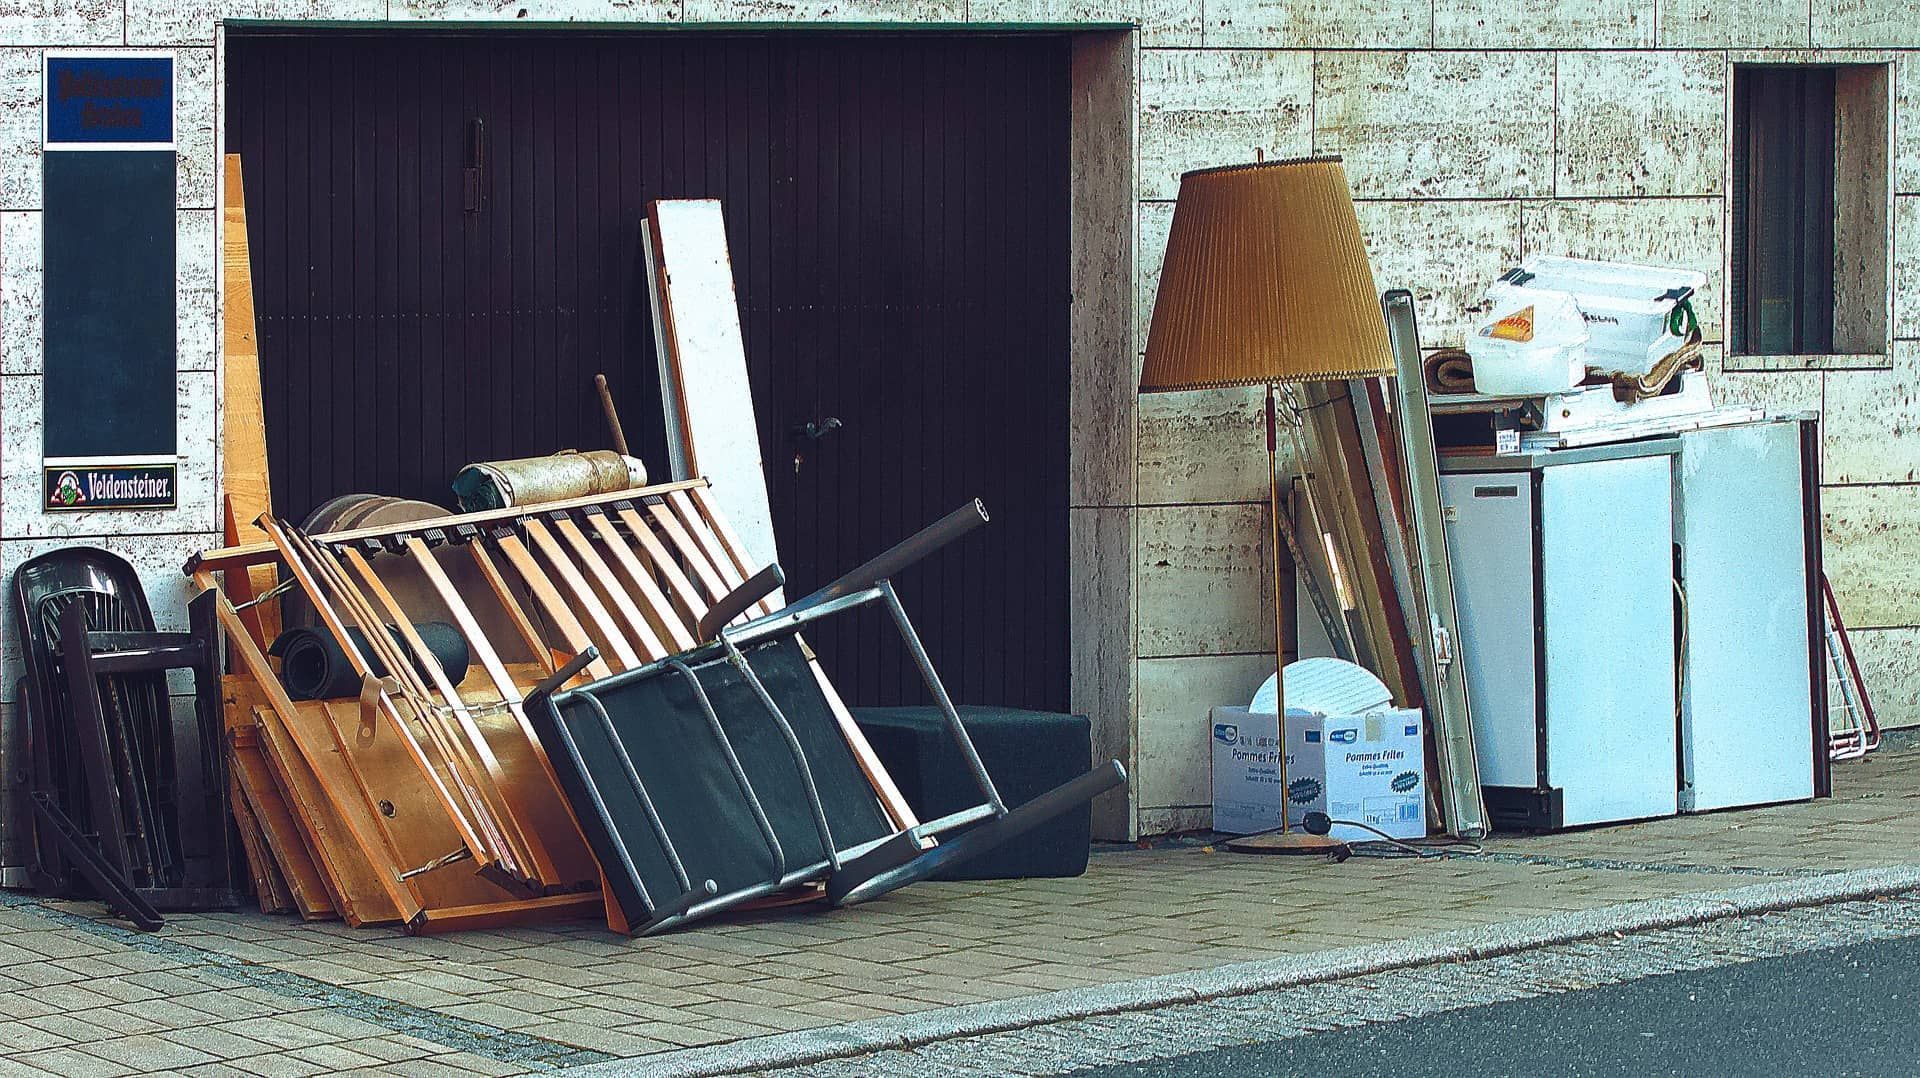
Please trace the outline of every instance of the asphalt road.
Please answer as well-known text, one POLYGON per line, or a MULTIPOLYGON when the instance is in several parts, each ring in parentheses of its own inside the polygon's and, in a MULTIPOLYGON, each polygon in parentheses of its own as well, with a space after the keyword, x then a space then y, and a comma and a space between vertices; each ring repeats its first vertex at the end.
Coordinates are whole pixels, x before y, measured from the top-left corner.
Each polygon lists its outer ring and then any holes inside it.
POLYGON ((1175 1078, 1230 1075, 1392 1076, 1402 1078, 1478 1075, 1917 1075, 1920 1067, 1920 939, 1908 938, 1791 955, 1459 1010, 1417 1018, 1218 1049, 1142 1063, 1076 1071, 1082 1075, 1175 1078))

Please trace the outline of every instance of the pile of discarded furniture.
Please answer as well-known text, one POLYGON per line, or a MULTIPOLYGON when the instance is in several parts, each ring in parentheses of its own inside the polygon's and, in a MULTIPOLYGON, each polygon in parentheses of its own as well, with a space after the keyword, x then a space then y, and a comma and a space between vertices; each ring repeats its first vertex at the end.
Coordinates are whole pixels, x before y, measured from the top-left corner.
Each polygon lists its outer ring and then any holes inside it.
POLYGON ((187 567, 210 598, 235 668, 223 681, 233 812, 261 908, 429 933, 603 912, 616 932, 647 933, 745 903, 815 898, 842 905, 876 897, 996 846, 1124 781, 1112 762, 1010 811, 1001 801, 890 583, 892 575, 987 520, 978 503, 966 506, 812 595, 779 605, 780 569, 751 564, 703 479, 317 535, 263 517, 270 543, 207 552, 187 567), (809 623, 874 604, 887 612, 915 659, 979 790, 978 804, 935 820, 916 819, 800 635, 809 623), (250 581, 250 568, 278 563, 321 623, 281 633, 278 669, 221 581, 250 581))

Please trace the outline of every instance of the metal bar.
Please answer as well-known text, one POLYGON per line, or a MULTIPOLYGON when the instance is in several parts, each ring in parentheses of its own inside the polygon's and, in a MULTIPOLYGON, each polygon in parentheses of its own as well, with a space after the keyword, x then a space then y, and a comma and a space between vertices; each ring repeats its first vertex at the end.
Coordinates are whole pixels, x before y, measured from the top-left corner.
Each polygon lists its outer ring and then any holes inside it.
POLYGON ((713 639, 719 631, 741 614, 759 605, 765 597, 779 590, 785 581, 784 573, 778 564, 768 566, 725 596, 702 616, 696 630, 697 639, 704 641, 713 639))
POLYGON ((988 521, 987 511, 980 500, 975 499, 897 544, 793 605, 810 605, 873 587, 881 581, 890 578, 988 521))
MULTIPOLYGON (((381 540, 470 525, 479 527, 514 520, 529 513, 607 505, 643 497, 658 496, 707 484, 706 479, 689 479, 659 485, 592 495, 526 506, 511 506, 499 509, 327 533, 313 537, 318 541, 334 544, 358 542, 370 539, 381 540)), ((184 567, 189 576, 200 570, 220 571, 268 563, 276 557, 276 547, 270 543, 257 543, 207 551, 193 556, 184 567)))
POLYGON ((1446 542, 1431 419, 1427 404, 1423 365, 1411 292, 1398 288, 1383 295, 1382 304, 1397 367, 1396 383, 1401 449, 1414 540, 1408 547, 1421 581, 1421 620, 1431 636, 1422 652, 1427 683, 1440 691, 1428 693, 1427 704, 1434 715, 1436 766, 1442 780, 1442 802, 1448 834, 1474 840, 1487 834, 1488 822, 1481 791, 1465 675, 1454 654, 1459 640, 1452 578, 1446 542))
POLYGON ((650 825, 660 842, 682 891, 691 888, 692 884, 677 849, 659 816, 655 805, 604 705, 593 692, 584 690, 579 694, 596 714, 630 783, 641 803, 650 825))
POLYGON ((896 863, 897 853, 883 846, 869 853, 865 862, 851 862, 828 880, 828 900, 837 905, 849 905, 872 899, 966 861, 1023 834, 1058 815, 1125 783, 1127 773, 1117 761, 1109 761, 954 839, 925 852, 904 865, 896 863))
POLYGON ((774 859, 774 874, 777 878, 786 872, 786 860, 784 851, 757 795, 712 705, 709 697, 694 671, 682 661, 668 660, 669 667, 678 672, 691 684, 697 700, 725 754, 726 759, 774 859))
POLYGON ((890 582, 884 580, 878 585, 890 613, 913 659, 944 717, 955 744, 960 749, 975 780, 997 814, 1005 813, 1006 809, 967 732, 916 631, 907 616, 890 582))
MULTIPOLYGON (((587 771, 587 760, 568 727, 567 720, 553 700, 544 702, 552 716, 552 726, 561 740, 564 749, 582 773, 582 785, 589 797, 596 813, 629 878, 649 910, 654 909, 654 903, 643 879, 633 861, 618 826, 591 776, 587 771)), ((591 695, 583 692, 579 694, 591 699, 591 695)), ((609 899, 618 900, 609 894, 609 899)))
POLYGON ((725 648, 729 661, 739 670, 783 735, 798 768, 818 833, 830 864, 836 871, 841 863, 813 774, 797 736, 783 713, 740 650, 723 634, 720 641, 725 648))
POLYGON ((1000 814, 992 804, 984 804, 943 816, 931 821, 920 824, 912 830, 918 835, 934 835, 996 816, 1000 814))

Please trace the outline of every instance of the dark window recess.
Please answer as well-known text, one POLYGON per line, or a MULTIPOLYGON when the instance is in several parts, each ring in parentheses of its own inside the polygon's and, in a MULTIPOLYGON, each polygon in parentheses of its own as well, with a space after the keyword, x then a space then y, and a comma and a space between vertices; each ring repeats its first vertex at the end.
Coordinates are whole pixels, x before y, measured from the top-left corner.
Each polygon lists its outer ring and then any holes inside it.
MULTIPOLYGON (((657 475, 666 470, 653 343, 639 264, 639 227, 651 198, 722 198, 787 595, 803 595, 975 496, 985 500, 994 522, 895 581, 949 687, 959 701, 1064 711, 1068 702, 1068 41, 1058 36, 751 34, 365 34, 238 31, 228 38, 228 150, 242 155, 275 508, 295 520, 337 493, 374 492, 448 503, 450 478, 464 463, 608 444, 591 376, 608 373, 631 444, 657 475)), ((927 693, 890 626, 878 615, 831 619, 807 634, 851 704, 923 703, 927 693)))
POLYGON ((1736 69, 1733 134, 1731 323, 1735 353, 1761 355, 1830 354, 1834 340, 1836 71, 1830 67, 1743 67, 1736 69))

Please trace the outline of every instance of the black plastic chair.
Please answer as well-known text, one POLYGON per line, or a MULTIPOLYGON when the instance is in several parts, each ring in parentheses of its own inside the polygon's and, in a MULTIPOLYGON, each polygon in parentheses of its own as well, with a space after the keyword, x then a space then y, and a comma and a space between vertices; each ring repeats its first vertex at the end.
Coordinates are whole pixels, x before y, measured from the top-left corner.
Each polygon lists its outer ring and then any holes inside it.
POLYGON ((235 884, 222 737, 218 639, 207 595, 190 605, 191 632, 158 633, 145 593, 131 564, 104 549, 79 547, 44 554, 23 564, 13 579, 14 606, 25 654, 23 690, 36 825, 31 870, 36 889, 56 896, 84 894, 83 878, 102 899, 132 889, 155 907, 177 909, 232 908, 243 897, 235 884), (194 722, 175 722, 165 672, 175 667, 193 670, 196 694, 194 722), (99 859, 71 854, 76 837, 95 846, 99 859), (119 875, 117 879, 100 879, 100 865, 119 875))

